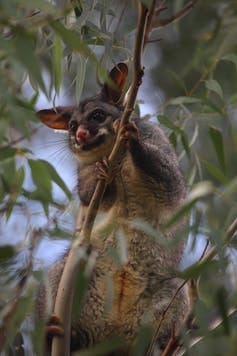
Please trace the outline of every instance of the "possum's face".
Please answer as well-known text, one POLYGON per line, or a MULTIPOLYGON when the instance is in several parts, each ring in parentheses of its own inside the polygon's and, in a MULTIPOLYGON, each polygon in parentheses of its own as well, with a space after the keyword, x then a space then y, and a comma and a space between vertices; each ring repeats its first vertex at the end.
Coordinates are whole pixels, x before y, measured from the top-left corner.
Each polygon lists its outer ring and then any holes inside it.
POLYGON ((114 122, 121 117, 122 111, 116 106, 110 103, 103 101, 100 97, 96 96, 82 102, 78 107, 58 107, 55 109, 51 109, 41 110, 38 114, 43 122, 48 126, 55 129, 66 130, 69 132, 69 144, 72 151, 80 162, 86 161, 88 163, 96 161, 110 154, 115 138, 114 122))
POLYGON ((109 72, 110 84, 105 83, 99 95, 97 95, 81 102, 79 106, 74 106, 58 107, 44 110, 40 110, 37 114, 41 121, 50 128, 62 130, 67 130, 69 133, 69 138, 70 148, 80 162, 90 163, 109 155, 112 149, 115 138, 114 124, 115 120, 121 118, 122 114, 122 110, 121 99, 123 95, 123 91, 128 73, 128 69, 125 63, 120 63, 109 72))
POLYGON ((80 104, 77 110, 73 112, 68 123, 69 137, 70 147, 73 152, 80 161, 95 161, 105 156, 108 156, 112 149, 115 138, 115 134, 113 122, 121 116, 120 110, 115 106, 96 100, 86 100, 80 104))

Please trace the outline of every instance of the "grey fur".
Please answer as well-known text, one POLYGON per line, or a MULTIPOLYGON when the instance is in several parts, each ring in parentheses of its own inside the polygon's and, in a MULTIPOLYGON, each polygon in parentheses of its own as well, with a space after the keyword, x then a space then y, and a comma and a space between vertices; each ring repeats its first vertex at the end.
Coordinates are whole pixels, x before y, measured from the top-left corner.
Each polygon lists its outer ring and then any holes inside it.
MULTIPOLYGON (((137 118, 133 118, 138 129, 139 135, 138 139, 132 139, 113 181, 107 189, 101 205, 99 213, 106 213, 100 222, 93 229, 91 242, 98 254, 97 261, 84 300, 82 309, 79 316, 73 316, 73 348, 84 348, 95 344, 113 335, 124 335, 127 345, 119 354, 126 355, 142 324, 150 323, 155 328, 164 310, 170 302, 182 281, 175 276, 183 253, 184 242, 179 240, 168 246, 150 235, 146 230, 147 225, 167 242, 173 242, 181 224, 174 227, 162 235, 162 226, 175 212, 181 205, 185 197, 185 184, 173 148, 158 125, 137 118), (125 241, 122 247, 127 246, 123 260, 119 265, 111 256, 111 249, 121 250, 121 241, 118 237, 119 233, 125 241), (109 310, 108 305, 109 286, 108 280, 112 281, 113 291, 113 297, 109 310)), ((97 126, 104 128, 105 140, 102 145, 87 151, 81 151, 76 148, 74 134, 69 132, 70 144, 72 150, 78 160, 78 191, 83 205, 87 206, 93 193, 97 179, 95 172, 95 163, 110 153, 115 137, 113 129, 113 122, 120 117, 123 109, 97 96, 84 102, 74 110, 71 119, 87 127, 90 114, 96 108, 102 108, 108 115, 104 123, 93 123, 90 129, 97 136, 97 126)), ((179 327, 188 311, 188 299, 186 290, 182 289, 167 313, 160 330, 158 344, 162 349, 169 338, 173 329, 179 327)), ((66 257, 64 257, 49 270, 49 282, 53 301, 66 257)), ((42 285, 39 293, 37 307, 37 316, 45 319, 46 309, 46 287, 42 285)))

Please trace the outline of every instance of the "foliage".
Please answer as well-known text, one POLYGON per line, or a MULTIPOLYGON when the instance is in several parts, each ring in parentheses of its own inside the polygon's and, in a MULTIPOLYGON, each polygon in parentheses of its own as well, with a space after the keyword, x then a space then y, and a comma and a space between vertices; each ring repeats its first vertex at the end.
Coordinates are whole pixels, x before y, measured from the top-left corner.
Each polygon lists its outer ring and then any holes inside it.
MULTIPOLYGON (((10 0, 0 2, 0 160, 0 231, 2 243, 0 247, 1 276, 1 305, 3 312, 8 300, 17 294, 18 282, 26 270, 28 278, 14 316, 17 327, 32 308, 32 290, 36 285, 38 275, 29 262, 40 241, 47 236, 54 238, 67 238, 72 234, 75 212, 68 208, 72 197, 72 187, 68 188, 51 163, 39 158, 33 146, 35 135, 43 141, 46 131, 40 129, 34 112, 42 97, 46 97, 52 105, 60 103, 63 88, 69 102, 79 102, 81 96, 94 92, 96 74, 104 80, 106 69, 119 61, 132 61, 131 49, 136 23, 136 3, 132 1, 84 1, 10 0), (71 216, 70 228, 64 224, 62 214, 66 210, 71 216), (16 244, 15 227, 21 231, 21 240, 16 244), (65 193, 59 196, 56 185, 65 193), (11 237, 7 241, 6 234, 11 237)), ((151 41, 147 46, 144 61, 145 70, 144 87, 149 83, 149 89, 141 89, 139 106, 143 113, 142 99, 149 107, 148 114, 157 119, 167 131, 170 139, 176 148, 191 192, 186 204, 177 217, 191 211, 190 235, 192 239, 190 255, 200 242, 206 239, 215 247, 217 256, 216 261, 204 261, 185 270, 183 276, 190 279, 199 279, 200 297, 194 308, 196 322, 200 327, 194 335, 206 337, 185 354, 200 355, 206 349, 210 355, 234 354, 236 347, 236 318, 228 316, 228 310, 236 306, 236 237, 227 243, 227 230, 237 214, 237 160, 237 4, 235 0, 211 0, 207 3, 199 0, 191 13, 176 23, 153 32, 151 41), (209 331, 207 327, 213 310, 224 321, 217 330, 209 331)), ((171 15, 182 7, 185 0, 167 1, 168 11, 171 15)), ((8 341, 12 341, 17 328, 9 327, 8 341)), ((189 344, 189 336, 185 335, 184 344, 189 344)))

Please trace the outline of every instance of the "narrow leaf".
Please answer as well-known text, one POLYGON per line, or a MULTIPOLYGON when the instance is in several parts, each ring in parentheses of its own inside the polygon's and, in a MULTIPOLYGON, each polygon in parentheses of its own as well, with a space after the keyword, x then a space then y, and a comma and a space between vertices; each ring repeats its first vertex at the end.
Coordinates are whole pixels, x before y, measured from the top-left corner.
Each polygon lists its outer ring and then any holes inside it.
POLYGON ((218 169, 215 165, 209 162, 205 162, 206 167, 209 173, 216 179, 221 183, 227 185, 229 181, 227 177, 223 174, 223 172, 218 169))
POLYGON ((210 127, 209 130, 209 135, 210 137, 216 153, 218 160, 222 170, 223 170, 224 174, 226 173, 226 167, 224 151, 224 146, 222 134, 220 130, 214 127, 210 127))
POLYGON ((13 42, 15 53, 16 58, 20 61, 23 66, 25 67, 29 74, 39 86, 47 97, 47 93, 42 76, 41 66, 37 57, 35 53, 34 42, 32 36, 21 29, 21 31, 18 31, 16 36, 13 42))
POLYGON ((229 61, 235 64, 235 65, 237 69, 237 55, 236 55, 232 53, 228 54, 221 58, 221 59, 225 61, 229 61))
POLYGON ((64 182, 58 174, 54 167, 51 164, 44 160, 40 160, 47 170, 48 173, 50 177, 64 192, 69 199, 71 198, 71 193, 68 188, 64 182))
POLYGON ((43 161, 41 160, 34 160, 28 159, 28 163, 31 169, 31 173, 32 177, 40 196, 41 195, 42 200, 44 200, 48 202, 51 201, 51 194, 52 186, 50 176, 43 161))
POLYGON ((62 42, 59 36, 55 35, 53 51, 53 60, 54 70, 55 88, 56 92, 59 93, 61 85, 62 79, 62 59, 63 49, 62 42))
POLYGON ((199 103, 202 101, 198 98, 185 96, 181 96, 170 100, 169 103, 171 105, 175 105, 192 104, 199 103))
POLYGON ((14 184, 11 188, 11 192, 9 201, 8 208, 6 216, 7 220, 9 218, 11 214, 16 202, 19 195, 22 191, 23 181, 24 183, 25 173, 24 168, 22 165, 15 173, 15 180, 14 184))
POLYGON ((223 91, 220 85, 217 81, 213 79, 210 79, 205 81, 205 85, 207 89, 214 92, 222 99, 223 99, 223 91))
POLYGON ((76 31, 70 30, 65 27, 59 21, 55 21, 51 23, 51 26, 54 30, 71 49, 79 52, 79 53, 83 54, 87 57, 95 58, 93 54, 89 48, 82 40, 80 36, 76 31))
POLYGON ((86 68, 87 60, 81 56, 79 56, 80 58, 80 62, 79 60, 78 66, 76 78, 76 101, 77 105, 78 105, 80 101, 83 88, 85 80, 86 68))

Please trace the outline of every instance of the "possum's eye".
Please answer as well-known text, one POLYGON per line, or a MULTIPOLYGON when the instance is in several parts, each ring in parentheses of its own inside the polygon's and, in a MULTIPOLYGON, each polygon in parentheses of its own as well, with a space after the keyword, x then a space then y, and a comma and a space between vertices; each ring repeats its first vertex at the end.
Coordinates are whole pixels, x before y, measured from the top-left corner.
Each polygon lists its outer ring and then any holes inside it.
POLYGON ((77 130, 78 126, 78 124, 76 120, 72 120, 71 122, 70 120, 69 126, 69 130, 75 132, 77 130))
POLYGON ((89 115, 89 120, 93 120, 100 123, 104 122, 107 116, 105 112, 101 110, 96 110, 89 115))

